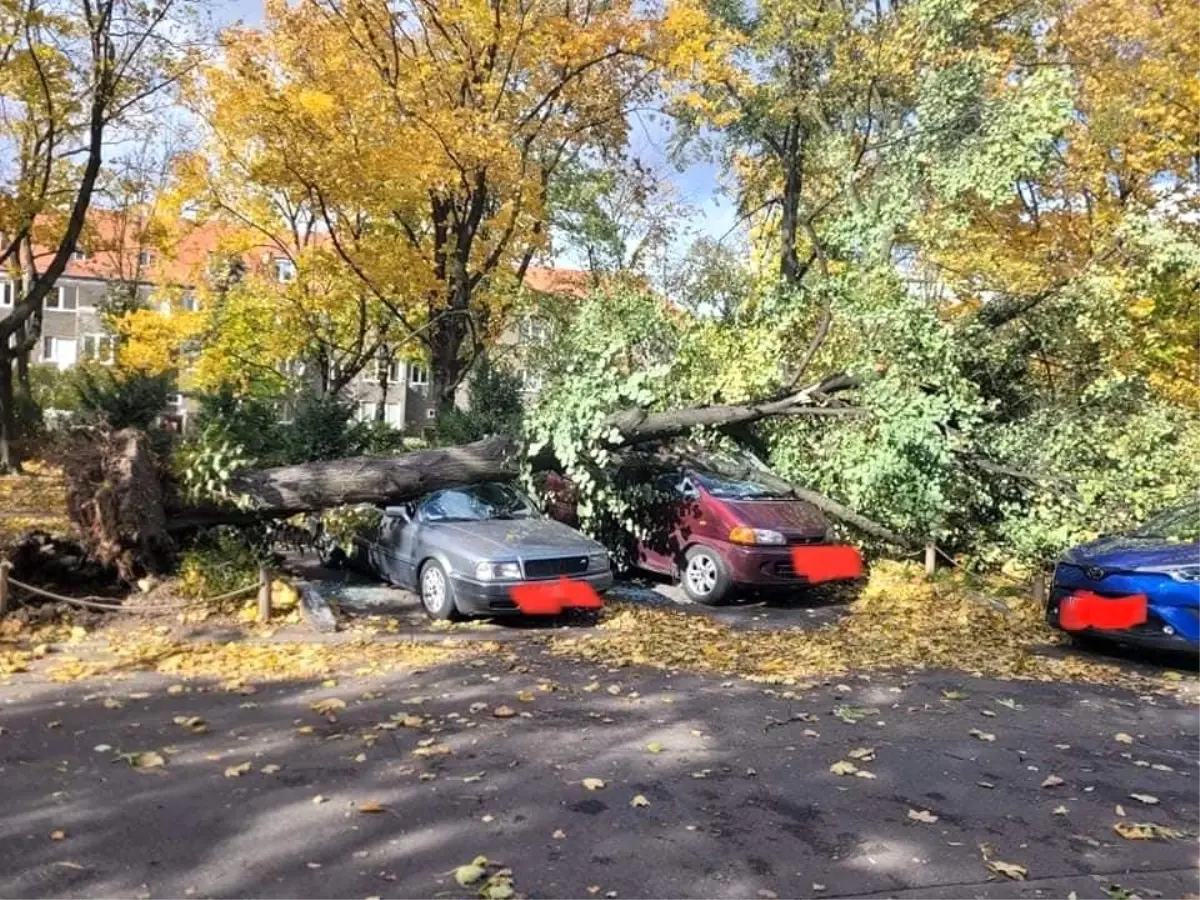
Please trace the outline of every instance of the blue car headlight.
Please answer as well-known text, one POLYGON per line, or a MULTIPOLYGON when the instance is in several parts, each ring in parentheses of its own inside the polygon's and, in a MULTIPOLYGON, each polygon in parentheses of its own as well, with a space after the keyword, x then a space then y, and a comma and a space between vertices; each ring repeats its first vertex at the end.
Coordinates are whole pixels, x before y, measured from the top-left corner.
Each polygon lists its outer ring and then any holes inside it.
POLYGON ((1135 569, 1138 573, 1157 574, 1163 574, 1178 582, 1187 583, 1200 583, 1200 565, 1186 565, 1182 566, 1148 567, 1135 569))
POLYGON ((495 562, 485 561, 477 563, 475 571, 476 578, 481 581, 510 580, 520 580, 522 576, 519 562, 495 562))

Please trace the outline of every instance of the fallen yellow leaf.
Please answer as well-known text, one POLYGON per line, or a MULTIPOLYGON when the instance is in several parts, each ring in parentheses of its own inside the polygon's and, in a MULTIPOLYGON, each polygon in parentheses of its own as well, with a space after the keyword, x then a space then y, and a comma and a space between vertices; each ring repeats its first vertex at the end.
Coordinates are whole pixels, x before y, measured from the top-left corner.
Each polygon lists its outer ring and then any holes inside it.
POLYGON ((245 762, 237 765, 227 767, 224 771, 224 776, 227 778, 239 777, 251 770, 252 766, 251 762, 245 762))
POLYGON ((637 808, 644 807, 648 807, 650 804, 649 800, 642 794, 635 795, 630 801, 629 806, 637 808))
POLYGON ((385 807, 378 803, 373 801, 369 801, 361 804, 358 807, 358 812, 365 814, 385 813, 385 807))
POLYGON ((1022 865, 995 860, 992 860, 987 863, 989 869, 996 873, 1001 874, 1013 880, 1025 880, 1028 873, 1026 868, 1022 865))
POLYGON ((605 787, 607 783, 603 780, 598 778, 584 778, 581 783, 585 789, 592 791, 601 789, 605 787))

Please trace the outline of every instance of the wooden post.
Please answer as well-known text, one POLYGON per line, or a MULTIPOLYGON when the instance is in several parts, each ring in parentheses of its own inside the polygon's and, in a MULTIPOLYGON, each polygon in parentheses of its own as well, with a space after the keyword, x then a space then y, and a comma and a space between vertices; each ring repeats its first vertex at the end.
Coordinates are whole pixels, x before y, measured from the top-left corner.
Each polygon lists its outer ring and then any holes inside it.
POLYGON ((271 615, 271 596, 272 580, 270 568, 264 565, 259 567, 258 614, 259 622, 269 622, 271 615))
POLYGON ((1040 604, 1045 602, 1046 596, 1046 574, 1045 570, 1039 567, 1035 573, 1031 585, 1031 593, 1033 600, 1040 604))
POLYGON ((6 559, 0 561, 0 616, 4 615, 8 612, 9 602, 9 584, 8 580, 11 563, 6 559))
POLYGON ((936 544, 931 541, 926 543, 925 548, 925 571, 927 576, 934 576, 936 569, 936 544))

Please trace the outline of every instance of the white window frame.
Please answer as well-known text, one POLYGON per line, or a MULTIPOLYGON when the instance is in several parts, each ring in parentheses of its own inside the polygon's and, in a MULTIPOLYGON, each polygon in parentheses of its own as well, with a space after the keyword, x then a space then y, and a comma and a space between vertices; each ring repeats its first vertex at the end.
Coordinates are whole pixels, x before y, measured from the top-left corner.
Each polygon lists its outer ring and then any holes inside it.
POLYGON ((408 369, 408 383, 410 387, 428 387, 430 383, 430 373, 428 367, 418 364, 414 364, 410 363, 408 369))
POLYGON ((180 300, 180 305, 183 310, 190 312, 199 312, 201 309, 201 303, 198 297, 193 293, 189 291, 183 293, 180 300))
POLYGON ((75 364, 78 360, 78 341, 74 338, 68 338, 51 335, 43 335, 41 361, 45 363, 50 363, 60 368, 67 368, 75 364), (68 359, 68 354, 59 352, 59 345, 64 347, 69 344, 73 347, 73 352, 68 359))
POLYGON ((137 262, 138 266, 149 266, 154 262, 155 255, 153 250, 143 248, 138 251, 137 262))
POLYGON ((0 283, 0 308, 12 307, 15 293, 15 284, 10 280, 2 280, 0 283))
POLYGON ((363 400, 358 402, 358 409, 359 421, 364 422, 372 422, 375 418, 377 407, 377 403, 374 401, 363 400))
POLYGON ((375 367, 375 383, 379 383, 384 372, 384 368, 386 365, 386 383, 391 384, 396 384, 400 382, 402 377, 401 370, 401 363, 396 360, 377 359, 375 367))
POLYGON ((519 325, 518 336, 521 343, 527 345, 540 345, 546 342, 548 334, 548 326, 546 320, 541 316, 528 315, 521 319, 519 325))
POLYGON ((390 426, 398 429, 403 427, 403 404, 396 402, 385 403, 384 422, 390 426))
POLYGON ((436 407, 430 407, 426 409, 426 419, 435 419, 437 414, 436 407))
POLYGON ((77 261, 84 261, 88 259, 89 255, 87 249, 78 243, 72 252, 72 260, 77 261))
POLYGON ((540 374, 534 373, 527 369, 521 369, 519 374, 522 393, 534 394, 541 391, 543 384, 543 380, 540 374))
POLYGON ((56 290, 46 297, 44 305, 47 310, 67 312, 77 312, 79 307, 79 297, 78 286, 74 284, 58 284, 56 290), (66 291, 69 289, 74 291, 74 305, 70 307, 66 307, 64 302, 67 296, 66 291), (49 303, 52 296, 54 299, 54 304, 49 303))
POLYGON ((283 257, 271 260, 276 280, 283 285, 294 281, 297 275, 295 263, 290 259, 283 257))
POLYGON ((105 365, 111 365, 115 359, 116 339, 114 335, 101 332, 91 332, 80 335, 79 359, 84 360, 89 360, 105 365), (102 357, 98 351, 103 346, 107 346, 107 358, 102 357), (88 349, 89 342, 93 344, 92 351, 88 349))

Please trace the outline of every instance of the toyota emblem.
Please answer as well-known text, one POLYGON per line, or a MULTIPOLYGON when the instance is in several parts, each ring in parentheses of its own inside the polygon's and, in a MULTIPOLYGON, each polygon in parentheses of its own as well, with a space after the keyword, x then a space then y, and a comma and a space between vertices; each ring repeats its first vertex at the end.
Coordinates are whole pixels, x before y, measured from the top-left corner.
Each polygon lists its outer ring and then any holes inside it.
POLYGON ((1101 580, 1105 577, 1106 573, 1104 569, 1099 567, 1087 567, 1085 570, 1085 574, 1089 579, 1096 580, 1101 580))

